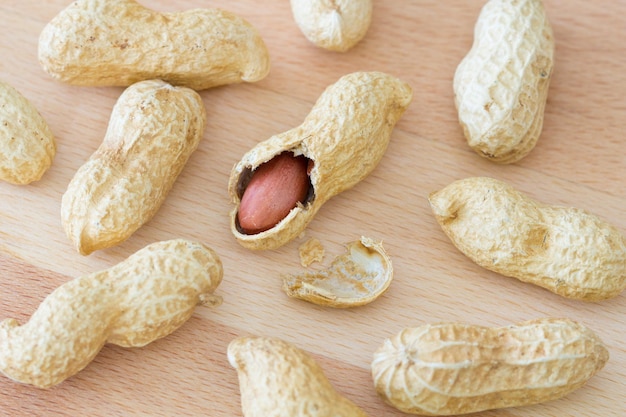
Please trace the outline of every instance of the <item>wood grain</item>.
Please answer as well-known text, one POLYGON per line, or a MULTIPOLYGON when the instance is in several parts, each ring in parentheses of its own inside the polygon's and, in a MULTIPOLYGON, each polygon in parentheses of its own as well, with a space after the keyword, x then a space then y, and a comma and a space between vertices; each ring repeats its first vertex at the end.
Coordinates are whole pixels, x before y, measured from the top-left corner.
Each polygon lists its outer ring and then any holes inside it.
POLYGON ((218 291, 225 303, 216 309, 198 308, 192 319, 172 335, 139 350, 106 346, 87 369, 52 389, 41 390, 0 377, 0 414, 39 416, 85 415, 96 416, 186 415, 241 416, 237 376, 226 360, 226 344, 236 336, 251 334, 280 337, 312 353, 336 388, 373 416, 401 416, 376 396, 369 372, 370 357, 383 340, 405 327, 438 321, 461 321, 498 326, 544 316, 569 317, 593 328, 606 343, 612 356, 606 367, 584 387, 568 397, 542 405, 480 413, 485 417, 566 416, 622 416, 626 410, 622 399, 626 384, 626 294, 605 302, 588 304, 562 298, 545 290, 481 269, 458 252, 436 224, 427 202, 428 194, 459 178, 483 174, 507 181, 539 201, 586 208, 626 232, 623 130, 626 111, 626 1, 544 0, 557 43, 555 71, 549 94, 543 133, 535 149, 523 160, 511 166, 493 165, 468 148, 458 123, 452 95, 452 78, 456 67, 471 45, 474 24, 483 0, 375 1, 372 25, 364 40, 344 55, 312 46, 297 29, 286 1, 267 2, 214 0, 142 1, 145 6, 168 12, 200 7, 221 7, 242 15, 260 30, 273 58, 271 74, 260 83, 227 86, 201 92, 209 117, 204 137, 158 214, 122 245, 84 257, 73 251, 60 223, 60 199, 74 173, 98 147, 104 135, 110 112, 122 89, 74 87, 55 82, 43 72, 37 61, 37 37, 47 21, 69 4, 69 0, 4 0, 0 5, 0 21, 5 32, 0 39, 0 78, 14 86, 37 106, 57 137, 58 152, 52 167, 39 182, 24 187, 0 183, 0 317, 26 321, 44 297, 65 281, 115 264, 151 242, 177 237, 201 240, 220 253, 226 274, 218 291), (359 70, 383 70, 412 84, 415 98, 393 133, 388 151, 374 172, 354 188, 328 201, 311 223, 304 236, 273 252, 251 252, 238 245, 229 231, 227 182, 232 167, 256 142, 300 124, 323 89, 344 74, 359 70), (342 244, 363 235, 382 240, 394 263, 395 279, 389 291, 373 304, 350 310, 330 310, 287 298, 281 291, 281 274, 301 271, 297 247, 310 237, 317 237, 327 249, 323 267, 343 250, 342 244))

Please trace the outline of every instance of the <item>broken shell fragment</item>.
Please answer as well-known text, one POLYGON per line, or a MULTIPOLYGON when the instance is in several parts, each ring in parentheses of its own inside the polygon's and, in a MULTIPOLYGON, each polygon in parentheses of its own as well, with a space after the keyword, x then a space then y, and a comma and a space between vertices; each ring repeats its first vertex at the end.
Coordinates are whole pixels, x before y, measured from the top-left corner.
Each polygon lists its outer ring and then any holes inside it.
POLYGON ((383 248, 382 243, 366 237, 362 237, 359 241, 350 242, 346 245, 347 249, 346 253, 336 258, 328 269, 283 277, 283 289, 288 296, 304 300, 315 304, 338 308, 345 308, 365 305, 375 300, 387 290, 393 278, 392 262, 383 248))

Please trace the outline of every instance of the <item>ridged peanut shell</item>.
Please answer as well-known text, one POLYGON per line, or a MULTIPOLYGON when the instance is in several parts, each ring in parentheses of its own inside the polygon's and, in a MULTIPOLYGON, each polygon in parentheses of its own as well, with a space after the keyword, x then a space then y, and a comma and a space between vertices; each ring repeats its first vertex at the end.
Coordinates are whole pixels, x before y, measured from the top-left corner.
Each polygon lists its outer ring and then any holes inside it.
POLYGON ((222 280, 223 270, 220 259, 213 250, 199 243, 181 239, 152 243, 111 268, 68 281, 46 297, 28 321, 20 326, 15 319, 6 319, 0 323, 0 371, 13 380, 43 388, 51 387, 76 374, 90 363, 106 343, 127 347, 140 347, 172 333, 189 319, 198 304, 219 305, 222 298, 212 294, 222 280))
POLYGON ((362 236, 360 240, 349 242, 346 246, 346 253, 335 258, 330 267, 322 270, 287 275, 283 277, 283 289, 288 296, 304 300, 319 305, 337 308, 346 308, 360 306, 371 303, 387 291, 393 279, 393 270, 392 263, 381 242, 362 236))
POLYGON ((405 329, 385 342, 375 353, 371 367, 375 387, 379 395, 387 402, 405 413, 430 416, 459 415, 493 409, 524 406, 558 399, 581 387, 604 366, 609 357, 608 351, 597 335, 582 325, 567 319, 543 318, 505 327, 495 328, 459 323, 426 324, 418 327, 405 329))
POLYGON ((0 179, 14 184, 24 185, 39 180, 52 164, 56 151, 56 145, 54 137, 49 127, 41 115, 28 99, 10 85, 0 80, 0 179))
POLYGON ((373 4, 372 0, 291 0, 290 4, 295 22, 307 39, 317 46, 331 51, 346 52, 359 42, 366 34, 371 24, 373 4))
POLYGON ((231 230, 239 243, 248 249, 275 249, 287 243, 300 234, 327 200, 357 184, 374 170, 386 151, 394 126, 411 102, 412 90, 408 84, 390 75, 379 72, 357 72, 343 76, 323 92, 301 125, 259 143, 249 150, 232 169, 228 187, 230 196, 235 206, 231 213, 231 230), (249 235, 242 232, 237 223, 237 214, 242 195, 253 172, 259 165, 286 151, 307 157, 314 164, 309 175, 311 186, 307 200, 293 208, 286 217, 273 227, 263 232, 249 235))
POLYGON ((184 86, 197 90, 233 83, 259 81, 269 73, 270 63, 268 51, 257 30, 244 19, 232 13, 218 9, 196 9, 172 13, 158 12, 147 8, 133 0, 77 0, 64 9, 45 26, 39 37, 38 57, 43 69, 54 78, 65 83, 86 86, 127 86, 146 79, 162 79, 174 85, 184 86))
POLYGON ((581 209, 546 205, 534 200, 502 181, 485 177, 474 177, 456 181, 429 196, 429 201, 435 217, 448 237, 457 248, 477 264, 492 271, 543 287, 565 297, 589 301, 597 301, 614 297, 626 288, 626 238, 618 229, 593 214, 581 209))
POLYGON ((489 0, 482 9, 475 26, 473 46, 457 68, 453 82, 456 105, 460 122, 469 146, 482 156, 498 163, 513 163, 527 155, 535 146, 542 131, 545 107, 554 64, 554 39, 551 27, 541 0, 489 0))
POLYGON ((227 351, 229 363, 237 370, 240 388, 243 417, 366 417, 365 413, 352 402, 338 393, 331 384, 321 368, 309 354, 289 343, 274 337, 238 337, 229 344, 227 351))
POLYGON ((149 80, 134 84, 126 89, 119 98, 112 111, 108 127, 102 144, 83 166, 75 174, 62 198, 61 214, 64 229, 77 251, 85 255, 97 250, 113 246, 129 238, 134 232, 151 219, 163 203, 175 181, 202 138, 206 116, 202 99, 194 90, 183 87, 174 87, 160 80, 149 80))

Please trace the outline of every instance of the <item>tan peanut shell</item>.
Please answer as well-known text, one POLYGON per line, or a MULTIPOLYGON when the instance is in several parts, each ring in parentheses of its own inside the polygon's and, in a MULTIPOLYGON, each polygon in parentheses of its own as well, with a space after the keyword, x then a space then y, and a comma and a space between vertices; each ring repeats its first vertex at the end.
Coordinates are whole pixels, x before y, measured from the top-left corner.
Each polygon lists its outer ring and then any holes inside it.
POLYGON ((375 168, 385 153, 393 128, 412 100, 412 90, 408 84, 390 75, 379 72, 356 72, 344 76, 325 90, 301 125, 259 143, 246 153, 232 169, 229 182, 229 193, 235 206, 231 213, 231 230, 240 244, 249 249, 274 249, 285 244, 300 234, 327 200, 360 182, 375 168), (273 227, 261 233, 246 235, 239 229, 237 222, 237 213, 242 194, 253 172, 258 166, 285 151, 304 156, 314 163, 310 174, 311 188, 307 201, 303 204, 298 204, 286 217, 273 227))
POLYGON ((0 371, 13 380, 43 388, 51 387, 76 374, 90 363, 106 343, 127 347, 139 347, 170 334, 182 325, 193 313, 197 304, 220 305, 221 297, 212 294, 221 281, 223 273, 221 261, 215 252, 202 244, 181 239, 150 244, 113 267, 72 280, 62 285, 45 298, 26 324, 20 325, 15 319, 6 319, 0 323, 0 371))
POLYGON ((554 37, 544 7, 541 0, 489 0, 484 6, 476 22, 473 45, 457 68, 454 78, 454 93, 459 119, 469 146, 482 156, 498 163, 513 163, 527 155, 535 146, 543 128, 544 111, 554 64, 554 37))
POLYGON ((128 86, 136 82, 148 79, 161 79, 173 84, 200 90, 226 84, 258 81, 268 74, 270 66, 269 54, 265 44, 256 29, 241 17, 221 9, 197 9, 173 13, 162 13, 147 8, 132 0, 76 0, 48 23, 40 34, 38 56, 43 69, 54 78, 66 83, 87 86, 128 86))
POLYGON ((597 335, 582 325, 566 319, 544 318, 506 327, 494 328, 458 323, 427 324, 414 328, 407 328, 385 342, 375 353, 371 367, 375 388, 385 401, 405 413, 430 416, 459 415, 493 409, 530 405, 558 399, 581 387, 604 366, 609 357, 608 351, 597 335))
POLYGON ((352 402, 338 393, 331 384, 320 367, 310 355, 291 344, 276 338, 262 337, 239 337, 230 342, 227 352, 229 363, 238 371, 243 417, 296 417, 366 417, 365 413, 352 402))
POLYGON ((52 164, 56 151, 56 145, 54 137, 46 122, 34 106, 25 97, 9 84, 0 81, 0 180, 16 184, 23 185, 39 180, 52 164))
POLYGON ((356 45, 366 34, 371 23, 373 4, 372 0, 290 0, 292 13, 296 23, 306 38, 314 44, 322 48, 333 51, 344 52, 356 45))
POLYGON ((283 291, 290 297, 301 299, 319 305, 337 308, 347 308, 361 306, 371 303, 387 291, 393 279, 393 269, 391 260, 388 256, 381 242, 362 236, 360 240, 349 242, 346 246, 346 254, 336 257, 329 268, 322 270, 287 275, 283 277, 283 291))
POLYGON ((484 177, 474 177, 456 181, 441 190, 431 194, 429 198, 431 207, 438 222, 456 247, 478 265, 501 274, 540 286, 565 297, 589 301, 597 301, 617 296, 626 286, 626 237, 612 225, 592 214, 580 209, 546 205, 533 200, 502 181, 484 177))
POLYGON ((150 80, 137 83, 127 88, 119 98, 113 109, 104 139, 99 148, 75 174, 62 198, 62 221, 67 235, 80 253, 85 255, 97 250, 113 246, 127 239, 157 212, 190 156, 194 152, 202 138, 206 116, 202 99, 194 90, 183 87, 174 87, 160 80, 150 80))

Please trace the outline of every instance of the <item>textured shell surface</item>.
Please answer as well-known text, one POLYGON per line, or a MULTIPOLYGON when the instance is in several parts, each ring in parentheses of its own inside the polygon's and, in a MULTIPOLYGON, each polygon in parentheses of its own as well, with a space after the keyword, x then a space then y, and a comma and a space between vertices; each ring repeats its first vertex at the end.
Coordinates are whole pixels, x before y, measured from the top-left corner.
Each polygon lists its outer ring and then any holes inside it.
POLYGON ((541 286, 565 297, 590 301, 596 301, 615 297, 626 288, 626 238, 617 228, 591 213, 580 209, 548 205, 535 201, 506 183, 492 178, 482 177, 473 177, 456 181, 431 195, 429 199, 434 215, 444 231, 458 249, 480 266, 499 273, 541 286))
POLYGON ((229 193, 235 206, 231 214, 231 230, 240 244, 251 249, 274 249, 288 242, 300 234, 327 200, 357 184, 374 170, 386 151, 393 128, 412 100, 412 90, 408 84, 390 75, 379 72, 357 72, 343 76, 323 92, 301 125, 259 143, 246 153, 232 169, 229 182, 229 193), (310 198, 303 204, 297 206, 273 228, 254 235, 246 235, 239 230, 236 219, 239 204, 247 180, 256 167, 285 151, 306 156, 313 164, 310 174, 311 185, 310 198))
POLYGON ((497 163, 513 163, 524 157, 534 148, 542 130, 545 105, 554 64, 554 40, 553 33, 541 0, 489 0, 482 9, 475 26, 474 41, 471 49, 458 66, 454 78, 454 90, 459 119, 469 145, 479 154, 497 163))
POLYGON ((55 385, 77 373, 90 363, 106 342, 127 347, 142 346, 173 332, 189 318, 198 304, 220 305, 221 297, 212 294, 222 280, 223 272, 221 261, 214 251, 202 244, 182 239, 152 243, 111 268, 68 281, 46 297, 24 326, 11 318, 0 322, 0 371, 13 380, 45 388, 55 385))
POLYGON ((386 401, 403 412, 422 415, 457 415, 493 409, 529 405, 560 398, 581 387, 606 364, 609 355, 605 346, 595 333, 582 325, 567 319, 553 318, 542 318, 500 328, 492 328, 462 323, 436 323, 405 329, 385 342, 375 353, 372 364, 372 375, 377 392, 386 401))

